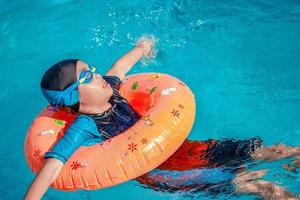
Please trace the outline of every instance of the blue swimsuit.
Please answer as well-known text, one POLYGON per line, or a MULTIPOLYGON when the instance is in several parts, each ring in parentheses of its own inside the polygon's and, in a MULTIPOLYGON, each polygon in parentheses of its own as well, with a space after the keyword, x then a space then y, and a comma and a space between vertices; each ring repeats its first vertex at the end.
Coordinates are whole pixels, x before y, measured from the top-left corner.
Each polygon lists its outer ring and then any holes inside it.
POLYGON ((104 140, 115 136, 124 131, 136 123, 140 119, 140 115, 134 111, 134 109, 130 106, 125 98, 120 95, 118 91, 121 81, 118 77, 114 76, 104 76, 103 78, 110 84, 113 90, 113 94, 109 100, 109 102, 112 106, 110 109, 98 115, 79 115, 72 124, 67 130, 64 135, 55 145, 51 151, 46 153, 44 157, 47 158, 55 158, 61 160, 64 164, 75 150, 81 146, 87 146, 95 144, 104 141, 104 140))

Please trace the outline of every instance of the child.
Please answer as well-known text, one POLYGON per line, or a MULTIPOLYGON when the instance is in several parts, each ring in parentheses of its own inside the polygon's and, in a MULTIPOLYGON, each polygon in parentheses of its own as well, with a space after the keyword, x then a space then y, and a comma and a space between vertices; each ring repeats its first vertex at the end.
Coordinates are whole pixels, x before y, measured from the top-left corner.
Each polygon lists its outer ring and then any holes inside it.
MULTIPOLYGON (((46 160, 41 170, 37 175, 28 190, 25 196, 25 200, 40 199, 47 190, 49 186, 56 178, 64 164, 74 151, 79 147, 92 138, 100 138, 105 139, 110 138, 124 131, 135 123, 140 117, 127 102, 118 92, 118 87, 126 74, 137 61, 144 57, 152 57, 155 53, 154 46, 155 42, 153 38, 143 38, 137 42, 136 47, 120 58, 104 76, 94 73, 95 68, 87 64, 80 60, 64 60, 52 66, 44 75, 41 82, 42 92, 50 104, 69 110, 74 113, 79 113, 73 124, 69 127, 64 135, 55 145, 50 152, 45 153, 46 160)), ((178 151, 162 165, 156 170, 176 170, 181 171, 205 168, 214 168, 223 167, 227 161, 236 162, 235 167, 250 158, 267 159, 280 158, 292 155, 300 152, 300 148, 285 148, 285 146, 278 146, 270 148, 262 148, 260 139, 252 139, 241 141, 218 141, 212 140, 205 142, 197 142, 202 145, 193 146, 192 142, 186 141, 178 151), (214 158, 209 158, 210 155, 214 155, 214 158), (192 155, 194 160, 190 163, 192 155), (213 153, 209 153, 212 149, 213 153)), ((149 179, 155 184, 155 180, 150 176, 146 179, 147 175, 138 179, 146 185, 149 179)), ((242 174, 235 177, 234 182, 238 184, 238 180, 249 179, 247 175, 242 174)), ((263 172, 258 171, 251 173, 258 177, 262 176, 263 172)), ((226 172, 219 170, 226 177, 232 177, 226 172)))
POLYGON ((140 117, 119 93, 118 88, 127 73, 137 61, 144 57, 148 58, 154 56, 155 52, 154 48, 155 40, 150 37, 143 37, 138 41, 136 46, 117 61, 103 77, 99 74, 94 73, 95 67, 90 66, 82 61, 77 59, 65 60, 53 65, 44 75, 41 82, 42 92, 50 104, 64 108, 79 114, 75 120, 67 130, 63 137, 57 142, 50 152, 47 152, 44 157, 47 158, 42 168, 33 181, 25 196, 25 200, 41 199, 51 183, 55 180, 64 164, 74 151, 79 147, 92 138, 100 138, 105 139, 110 138, 122 132, 133 125, 140 117))

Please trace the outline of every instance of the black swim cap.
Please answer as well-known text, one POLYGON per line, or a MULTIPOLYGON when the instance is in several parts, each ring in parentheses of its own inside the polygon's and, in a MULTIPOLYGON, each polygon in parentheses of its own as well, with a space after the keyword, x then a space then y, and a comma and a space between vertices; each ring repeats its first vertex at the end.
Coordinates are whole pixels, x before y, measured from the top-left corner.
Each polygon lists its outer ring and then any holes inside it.
POLYGON ((77 80, 76 68, 76 64, 79 59, 67 59, 69 60, 64 60, 57 63, 52 66, 47 70, 42 78, 40 86, 44 89, 51 90, 57 90, 62 91, 64 90, 77 80))
MULTIPOLYGON (((68 59, 59 62, 55 64, 48 69, 43 76, 40 84, 41 88, 48 90, 64 91, 62 90, 64 90, 75 82, 77 81, 76 64, 79 59, 68 59)), ((79 108, 79 102, 72 105, 70 106, 72 111, 74 113, 78 112, 79 108)))

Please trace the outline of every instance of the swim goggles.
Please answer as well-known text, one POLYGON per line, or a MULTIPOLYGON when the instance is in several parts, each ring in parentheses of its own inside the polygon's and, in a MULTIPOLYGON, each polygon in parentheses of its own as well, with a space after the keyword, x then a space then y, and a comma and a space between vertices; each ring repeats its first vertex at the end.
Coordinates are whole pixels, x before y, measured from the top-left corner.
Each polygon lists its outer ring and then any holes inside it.
POLYGON ((96 67, 94 66, 90 66, 89 64, 89 70, 84 70, 80 73, 79 78, 79 80, 78 81, 74 83, 70 86, 68 87, 72 87, 73 84, 77 85, 78 88, 79 84, 86 83, 87 83, 91 82, 93 77, 93 73, 96 71, 96 67))
POLYGON ((71 106, 79 102, 78 86, 81 84, 86 84, 91 82, 93 78, 93 75, 96 70, 96 67, 92 66, 89 65, 89 70, 84 70, 80 73, 79 78, 78 80, 64 90, 62 91, 42 89, 43 94, 50 103, 51 105, 55 106, 59 105, 64 106, 71 106))

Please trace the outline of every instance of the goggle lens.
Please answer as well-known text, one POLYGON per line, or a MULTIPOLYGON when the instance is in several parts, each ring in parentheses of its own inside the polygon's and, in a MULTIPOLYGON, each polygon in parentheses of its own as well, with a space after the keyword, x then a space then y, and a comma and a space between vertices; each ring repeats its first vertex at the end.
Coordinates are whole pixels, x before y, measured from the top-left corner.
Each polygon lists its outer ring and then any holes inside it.
POLYGON ((83 70, 80 74, 79 81, 80 85, 82 83, 87 83, 91 82, 93 77, 93 73, 95 72, 96 68, 97 67, 93 67, 89 66, 90 70, 83 70))

